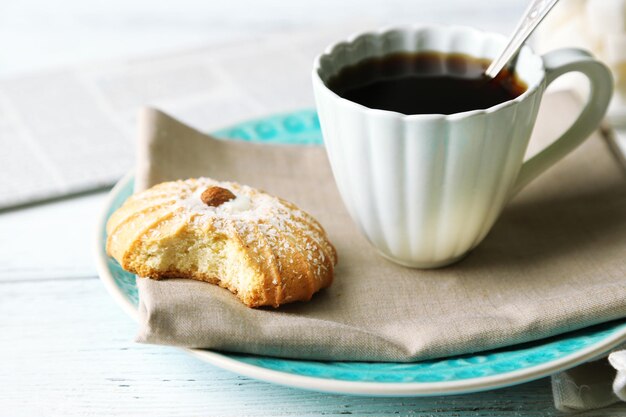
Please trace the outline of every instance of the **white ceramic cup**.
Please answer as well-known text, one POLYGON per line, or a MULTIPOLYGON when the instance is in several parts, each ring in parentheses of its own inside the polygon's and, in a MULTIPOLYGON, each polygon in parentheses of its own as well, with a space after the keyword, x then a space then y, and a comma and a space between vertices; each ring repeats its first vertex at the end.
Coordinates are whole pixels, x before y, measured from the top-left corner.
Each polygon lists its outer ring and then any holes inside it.
POLYGON ((402 51, 430 51, 467 54, 474 57, 493 59, 507 41, 503 36, 464 27, 417 26, 388 29, 359 34, 332 45, 316 59, 312 76, 317 109, 325 144, 337 185, 350 214, 368 239, 386 258, 403 265, 421 268, 440 267, 457 261, 480 243, 495 222, 503 207, 516 192, 583 142, 598 126, 609 104, 614 85, 608 68, 580 49, 560 49, 538 57, 527 46, 521 50, 516 66, 517 75, 528 85, 528 90, 518 97, 484 110, 474 110, 450 115, 434 114, 405 115, 397 112, 369 108, 341 97, 326 87, 326 82, 343 68, 367 58, 402 51), (574 124, 552 144, 528 161, 523 160, 544 91, 553 80, 570 71, 580 72, 590 80, 590 94, 584 109, 574 124))

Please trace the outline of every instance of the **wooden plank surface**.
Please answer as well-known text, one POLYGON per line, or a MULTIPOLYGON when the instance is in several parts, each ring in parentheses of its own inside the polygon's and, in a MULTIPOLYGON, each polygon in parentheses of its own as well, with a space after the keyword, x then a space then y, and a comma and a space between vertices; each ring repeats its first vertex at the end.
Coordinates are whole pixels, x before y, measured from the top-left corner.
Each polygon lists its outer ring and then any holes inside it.
MULTIPOLYGON (((136 344, 132 341, 136 325, 119 309, 97 278, 91 254, 92 234, 105 196, 104 192, 18 210, 0 213, 0 417, 43 416, 314 416, 325 415, 470 417, 558 416, 553 407, 549 383, 546 379, 502 390, 462 396, 422 398, 371 398, 322 394, 281 387, 239 376, 199 361, 174 348, 136 344)), ((527 1, 506 0, 481 6, 465 1, 346 0, 339 3, 333 0, 300 0, 296 2, 236 0, 225 2, 203 2, 184 0, 171 3, 146 0, 97 2, 28 0, 16 2, 0 0, 0 46, 6 59, 0 60, 0 76, 95 60, 105 60, 194 45, 255 38, 258 33, 308 31, 325 24, 338 25, 356 20, 371 27, 396 23, 430 22, 468 24, 492 30, 507 31, 527 1)), ((626 406, 620 405, 579 415, 588 416, 626 416, 626 406)))
MULTIPOLYGON (((374 398, 321 394, 281 387, 239 376, 204 363, 174 348, 132 343, 135 325, 110 298, 96 277, 75 279, 26 280, 22 282, 0 283, 0 334, 0 416, 72 416, 95 415, 120 416, 269 416, 358 415, 393 416, 404 415, 449 417, 456 416, 555 416, 548 379, 511 388, 471 395, 423 398, 374 398)), ((583 414, 587 416, 626 416, 626 408, 620 406, 583 414)))
MULTIPOLYGON (((239 376, 199 361, 174 348, 133 344, 135 325, 110 298, 95 274, 89 253, 93 232, 95 213, 99 212, 105 196, 101 194, 0 214, 0 265, 11 263, 13 270, 3 268, 0 278, 0 416, 80 416, 84 415, 135 416, 247 416, 369 415, 384 416, 412 415, 419 416, 558 416, 553 407, 549 383, 546 379, 512 388, 472 395, 425 398, 371 398, 321 394, 281 387, 239 376), (73 263, 80 274, 57 275, 59 269, 71 272, 73 263), (50 271, 47 266, 52 262, 58 269, 50 271)), ((582 414, 589 416, 626 416, 626 406, 619 406, 582 414)))

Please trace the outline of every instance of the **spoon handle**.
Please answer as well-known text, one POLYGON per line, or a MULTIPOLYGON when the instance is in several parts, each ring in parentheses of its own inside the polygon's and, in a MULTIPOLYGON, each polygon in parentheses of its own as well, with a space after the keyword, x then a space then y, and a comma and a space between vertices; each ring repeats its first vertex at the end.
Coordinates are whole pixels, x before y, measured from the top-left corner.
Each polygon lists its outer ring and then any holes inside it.
POLYGON ((495 78, 498 74, 515 55, 519 49, 538 25, 559 0, 532 0, 529 5, 510 38, 507 45, 497 58, 493 60, 485 72, 485 75, 491 78, 495 78))

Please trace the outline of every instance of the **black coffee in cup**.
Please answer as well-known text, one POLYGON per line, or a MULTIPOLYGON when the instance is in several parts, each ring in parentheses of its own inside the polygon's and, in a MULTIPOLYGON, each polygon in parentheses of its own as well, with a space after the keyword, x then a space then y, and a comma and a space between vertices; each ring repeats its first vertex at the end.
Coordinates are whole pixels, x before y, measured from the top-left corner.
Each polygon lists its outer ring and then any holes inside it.
POLYGON ((393 111, 409 115, 416 114, 450 114, 479 109, 485 109, 517 97, 527 90, 527 85, 514 74, 505 69, 493 80, 486 78, 483 74, 491 61, 462 54, 446 54, 434 52, 423 52, 417 53, 399 52, 380 57, 369 58, 350 66, 341 69, 339 73, 329 79, 326 86, 342 97, 370 108, 393 111))

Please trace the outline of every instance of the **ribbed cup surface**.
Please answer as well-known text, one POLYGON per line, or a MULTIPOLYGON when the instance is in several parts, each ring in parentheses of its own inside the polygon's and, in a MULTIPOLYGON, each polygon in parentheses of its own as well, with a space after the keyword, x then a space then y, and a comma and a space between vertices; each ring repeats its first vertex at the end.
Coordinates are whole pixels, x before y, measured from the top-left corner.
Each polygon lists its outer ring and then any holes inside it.
POLYGON ((460 258, 484 238, 507 201, 518 174, 535 120, 544 85, 541 59, 527 49, 522 51, 517 68, 521 78, 529 85, 529 91, 516 99, 485 110, 479 110, 451 115, 418 115, 408 116, 388 111, 370 109, 339 97, 325 86, 324 82, 342 68, 368 57, 385 55, 397 51, 422 51, 459 52, 477 57, 492 58, 504 43, 501 37, 465 28, 424 27, 399 29, 361 35, 331 47, 318 60, 313 74, 315 95, 324 140, 335 178, 344 202, 353 218, 373 245, 385 256, 401 264, 417 267, 441 266, 460 258))

